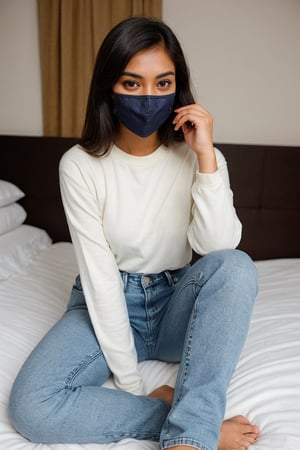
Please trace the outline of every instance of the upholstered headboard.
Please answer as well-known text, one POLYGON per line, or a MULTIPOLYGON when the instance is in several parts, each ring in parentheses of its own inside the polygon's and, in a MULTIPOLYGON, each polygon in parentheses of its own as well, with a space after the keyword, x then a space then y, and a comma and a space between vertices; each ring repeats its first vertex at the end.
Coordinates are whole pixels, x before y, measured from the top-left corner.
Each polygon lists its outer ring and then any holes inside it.
MULTIPOLYGON (((281 147, 256 145, 216 144, 227 160, 236 209, 243 224, 243 236, 239 247, 247 252, 254 260, 263 259, 289 257, 300 257, 300 184, 299 180, 300 164, 300 147, 281 147)), ((58 166, 61 155, 77 141, 72 138, 61 138, 17 136, 0 136, 0 178, 15 183, 26 193, 26 197, 21 201, 27 212, 27 223, 46 229, 54 241, 68 240, 70 239, 60 197, 58 178, 58 166)))

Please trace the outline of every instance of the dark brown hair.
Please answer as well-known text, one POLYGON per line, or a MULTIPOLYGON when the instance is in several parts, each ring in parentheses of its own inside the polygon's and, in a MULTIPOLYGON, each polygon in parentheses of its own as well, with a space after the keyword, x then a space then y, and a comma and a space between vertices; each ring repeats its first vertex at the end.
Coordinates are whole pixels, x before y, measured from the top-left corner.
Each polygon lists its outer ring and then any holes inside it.
MULTIPOLYGON (((158 45, 163 45, 175 66, 176 80, 176 95, 174 108, 195 102, 191 91, 189 71, 180 44, 171 29, 163 21, 141 17, 134 17, 125 20, 114 27, 107 35, 99 49, 95 64, 88 100, 84 127, 82 136, 79 142, 85 151, 96 156, 102 156, 110 150, 118 125, 118 121, 113 113, 112 90, 131 58, 139 51, 158 45)), ((159 128, 159 136, 162 144, 169 145, 174 142, 184 140, 182 131, 175 132, 172 123, 172 116, 159 128)))

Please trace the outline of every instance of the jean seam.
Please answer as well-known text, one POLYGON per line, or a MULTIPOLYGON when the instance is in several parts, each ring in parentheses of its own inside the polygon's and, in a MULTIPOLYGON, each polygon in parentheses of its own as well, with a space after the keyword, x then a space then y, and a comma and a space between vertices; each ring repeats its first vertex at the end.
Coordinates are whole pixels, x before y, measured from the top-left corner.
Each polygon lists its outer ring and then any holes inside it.
POLYGON ((78 375, 87 367, 99 357, 99 355, 102 355, 102 351, 98 350, 93 354, 89 355, 85 358, 70 372, 65 381, 65 385, 69 388, 72 388, 75 380, 78 375))
POLYGON ((185 364, 184 373, 184 378, 182 382, 181 387, 176 404, 174 406, 176 407, 177 403, 178 403, 182 396, 182 392, 184 385, 186 381, 189 368, 189 363, 191 351, 192 337, 196 320, 197 316, 198 306, 197 300, 198 298, 198 294, 195 299, 194 306, 191 319, 189 330, 189 334, 187 338, 187 351, 185 357, 184 366, 185 364))
MULTIPOLYGON (((199 289, 199 290, 204 286, 205 282, 203 283, 198 282, 201 281, 195 277, 195 278, 190 279, 189 281, 182 286, 179 286, 179 288, 176 292, 175 290, 175 294, 172 298, 172 300, 169 304, 167 310, 166 308, 166 313, 167 313, 169 309, 177 300, 177 299, 181 294, 184 289, 191 285, 198 285, 199 289)), ((196 294, 198 295, 195 295, 195 301, 198 296, 200 294, 196 294)), ((199 277, 200 279, 200 274, 199 277)))
MULTIPOLYGON (((175 409, 177 405, 180 401, 182 397, 182 394, 185 383, 186 382, 189 368, 189 361, 190 357, 191 349, 192 336, 197 316, 198 306, 199 293, 204 284, 201 284, 197 278, 193 278, 188 281, 178 292, 172 301, 175 301, 180 292, 188 286, 191 285, 197 285, 199 289, 197 295, 195 295, 194 305, 190 325, 189 330, 189 334, 187 338, 187 351, 185 355, 184 368, 184 372, 183 370, 184 375, 183 380, 180 387, 180 390, 176 396, 177 398, 175 403, 173 404, 171 412, 175 409)), ((167 432, 168 434, 171 426, 168 417, 167 419, 167 432)))

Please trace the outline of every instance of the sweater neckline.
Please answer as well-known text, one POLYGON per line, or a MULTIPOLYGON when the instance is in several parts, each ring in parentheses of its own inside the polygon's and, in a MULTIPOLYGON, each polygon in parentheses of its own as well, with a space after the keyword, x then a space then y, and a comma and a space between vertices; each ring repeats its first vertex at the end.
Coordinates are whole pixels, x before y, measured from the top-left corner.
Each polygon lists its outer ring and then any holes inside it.
POLYGON ((141 166, 142 165, 148 165, 156 162, 160 160, 166 156, 169 152, 169 148, 162 144, 155 150, 151 153, 144 156, 140 156, 132 155, 122 150, 115 144, 114 144, 111 151, 111 154, 114 158, 124 162, 131 165, 141 166))

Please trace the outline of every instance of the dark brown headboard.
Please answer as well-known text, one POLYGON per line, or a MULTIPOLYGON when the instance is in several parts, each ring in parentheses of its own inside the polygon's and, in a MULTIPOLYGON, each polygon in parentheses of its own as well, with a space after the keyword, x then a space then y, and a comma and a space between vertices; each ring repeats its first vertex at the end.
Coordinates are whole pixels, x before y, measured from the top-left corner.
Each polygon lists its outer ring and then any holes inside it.
POLYGON ((68 229, 61 201, 59 186, 58 167, 59 161, 63 153, 75 143, 77 139, 69 138, 43 137, 15 136, 0 136, 0 178, 14 183, 20 187, 26 195, 20 202, 24 207, 27 213, 26 223, 31 224, 44 229, 49 233, 54 242, 61 241, 70 240, 68 229))
MULTIPOLYGON (((227 160, 236 209, 243 224, 243 236, 239 247, 247 252, 254 259, 262 259, 292 257, 300 257, 300 184, 299 180, 300 164, 300 147, 284 147, 253 145, 225 144, 216 144, 227 160)), ((72 138, 64 138, 9 136, 0 136, 0 178, 15 183, 26 193, 26 197, 21 201, 28 214, 27 223, 46 229, 54 241, 69 240, 69 235, 60 197, 58 178, 58 165, 61 155, 77 141, 72 138)))
POLYGON ((263 259, 289 257, 300 257, 300 181, 299 177, 300 167, 300 147, 290 147, 250 145, 242 145, 220 144, 218 146, 227 159, 231 183, 234 194, 234 202, 243 226, 243 235, 240 247, 246 251, 255 259, 263 259))

